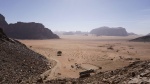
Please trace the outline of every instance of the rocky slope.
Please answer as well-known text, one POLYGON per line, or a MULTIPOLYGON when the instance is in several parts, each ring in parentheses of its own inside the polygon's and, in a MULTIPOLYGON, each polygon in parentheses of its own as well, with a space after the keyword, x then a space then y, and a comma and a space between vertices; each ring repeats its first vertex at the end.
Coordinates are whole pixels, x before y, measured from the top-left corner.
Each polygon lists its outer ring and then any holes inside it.
POLYGON ((150 42, 150 35, 146 35, 148 36, 145 36, 137 38, 131 40, 129 41, 141 42, 150 42))
POLYGON ((97 28, 90 31, 91 34, 94 34, 98 36, 104 35, 102 36, 128 36, 128 34, 126 30, 124 29, 126 28, 119 27, 115 28, 103 27, 99 27, 101 28, 97 28))
POLYGON ((138 61, 134 62, 128 66, 123 68, 112 71, 101 72, 93 76, 85 78, 71 79, 60 79, 48 81, 47 80, 47 84, 54 84, 52 83, 59 84, 150 84, 150 61, 138 61))
POLYGON ((7 36, 12 38, 19 39, 56 39, 54 38, 58 39, 59 37, 59 36, 55 34, 49 29, 44 27, 44 25, 40 23, 30 22, 29 23, 19 22, 13 24, 9 24, 5 21, 5 17, 4 16, 0 14, 0 27, 2 27, 7 36))
POLYGON ((48 64, 50 64, 46 58, 41 55, 37 53, 36 53, 28 48, 23 44, 16 40, 8 38, 0 28, 0 84, 10 84, 25 83, 42 82, 41 79, 40 74, 41 74, 50 68, 48 64))

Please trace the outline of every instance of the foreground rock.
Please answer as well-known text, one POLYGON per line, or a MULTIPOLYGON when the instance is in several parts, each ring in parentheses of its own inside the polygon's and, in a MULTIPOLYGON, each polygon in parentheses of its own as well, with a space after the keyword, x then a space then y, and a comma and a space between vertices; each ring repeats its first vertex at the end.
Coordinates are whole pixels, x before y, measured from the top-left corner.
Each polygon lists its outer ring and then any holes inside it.
POLYGON ((141 42, 150 42, 150 35, 145 36, 141 37, 131 40, 129 41, 141 42))
MULTIPOLYGON (((49 69, 49 63, 47 59, 41 55, 29 49, 23 44, 16 40, 10 39, 6 36, 2 30, 1 28, 0 31, 0 84, 8 84, 27 83, 35 83, 39 82, 40 76, 42 73, 49 69)), ((40 82, 42 82, 41 80, 40 82)))
POLYGON ((99 27, 101 28, 97 28, 90 31, 91 34, 96 34, 94 35, 101 36, 101 35, 104 36, 128 36, 128 34, 126 30, 124 29, 126 28, 119 27, 115 28, 103 27, 99 27))
POLYGON ((62 79, 47 81, 47 83, 51 83, 54 84, 52 83, 63 84, 150 84, 150 61, 138 61, 134 62, 128 66, 123 68, 112 71, 101 72, 93 76, 85 78, 71 79, 62 79))
POLYGON ((49 29, 44 27, 44 25, 40 23, 30 22, 29 23, 19 22, 12 24, 8 24, 6 21, 4 16, 0 14, 0 27, 2 27, 7 36, 12 38, 19 39, 58 39, 59 37, 59 36, 55 34, 49 29))

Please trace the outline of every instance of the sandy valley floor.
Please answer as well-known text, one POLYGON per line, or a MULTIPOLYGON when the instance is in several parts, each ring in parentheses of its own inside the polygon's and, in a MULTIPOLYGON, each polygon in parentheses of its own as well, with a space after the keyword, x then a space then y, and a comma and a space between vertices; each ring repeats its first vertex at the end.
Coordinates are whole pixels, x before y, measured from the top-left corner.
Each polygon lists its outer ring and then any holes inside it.
POLYGON ((78 78, 79 76, 79 72, 87 70, 92 69, 96 70, 96 72, 104 71, 108 70, 112 70, 126 66, 130 63, 137 60, 145 60, 150 59, 150 43, 138 42, 132 42, 126 41, 133 38, 135 38, 135 36, 122 37, 118 37, 108 36, 110 37, 104 36, 98 36, 100 37, 92 36, 81 36, 73 35, 71 36, 61 36, 61 39, 41 40, 19 40, 24 43, 28 46, 28 47, 37 52, 47 57, 48 59, 53 60, 57 62, 56 64, 51 71, 51 72, 48 73, 49 75, 48 79, 57 78, 65 78, 63 77, 70 78, 78 78), (62 56, 57 56, 57 51, 62 51, 62 56))

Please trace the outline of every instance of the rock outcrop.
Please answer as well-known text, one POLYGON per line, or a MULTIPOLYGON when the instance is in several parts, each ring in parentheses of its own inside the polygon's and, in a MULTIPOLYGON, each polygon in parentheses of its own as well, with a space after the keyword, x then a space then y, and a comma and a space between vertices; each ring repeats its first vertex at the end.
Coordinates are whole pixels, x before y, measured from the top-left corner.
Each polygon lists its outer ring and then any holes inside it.
POLYGON ((91 34, 96 34, 94 35, 101 36, 101 35, 104 36, 128 36, 128 34, 125 28, 119 27, 115 28, 103 27, 99 27, 101 28, 97 28, 90 31, 91 34))
POLYGON ((131 40, 129 41, 141 42, 150 42, 150 35, 146 35, 148 36, 139 37, 131 40))
POLYGON ((38 82, 39 79, 41 79, 40 74, 41 74, 47 70, 50 69, 48 63, 49 65, 49 61, 43 56, 37 53, 36 53, 25 46, 25 45, 18 41, 13 39, 9 39, 4 33, 2 29, 0 29, 0 84, 25 84, 29 83, 30 84, 38 82))
POLYGON ((59 37, 59 36, 55 34, 49 29, 44 27, 44 25, 40 23, 30 22, 29 23, 19 22, 13 24, 9 24, 5 21, 5 17, 4 16, 0 14, 0 27, 2 27, 7 36, 11 38, 20 39, 58 39, 59 37))

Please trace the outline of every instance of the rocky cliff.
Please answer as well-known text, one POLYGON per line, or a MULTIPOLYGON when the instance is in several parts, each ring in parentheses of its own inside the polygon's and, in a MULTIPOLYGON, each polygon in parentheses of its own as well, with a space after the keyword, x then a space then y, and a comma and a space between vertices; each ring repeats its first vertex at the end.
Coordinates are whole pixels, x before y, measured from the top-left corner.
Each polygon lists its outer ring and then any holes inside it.
MULTIPOLYGON (((43 56, 37 53, 36 53, 28 48, 23 44, 18 41, 13 39, 9 39, 4 33, 0 27, 0 84, 25 84, 29 83, 30 84, 34 83, 39 82, 39 79, 41 79, 40 74, 41 74, 47 70, 49 69, 49 63, 47 59, 43 56)), ((42 82, 41 80, 40 82, 42 82)))
POLYGON ((96 34, 94 35, 101 36, 101 35, 104 36, 128 36, 128 34, 125 28, 119 27, 115 28, 103 27, 99 27, 101 28, 97 28, 90 31, 91 34, 96 34))
POLYGON ((49 29, 44 27, 44 25, 40 23, 30 22, 29 23, 19 22, 13 24, 9 24, 5 21, 5 17, 4 16, 0 14, 0 27, 2 27, 7 36, 12 38, 19 39, 55 39, 57 38, 58 40, 59 36, 55 34, 49 29))

